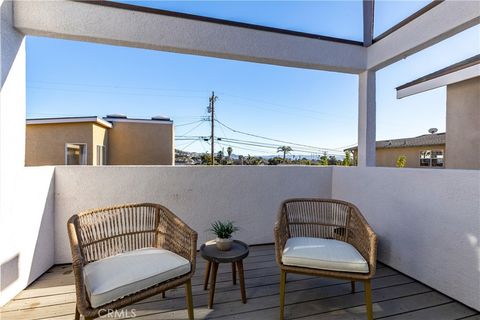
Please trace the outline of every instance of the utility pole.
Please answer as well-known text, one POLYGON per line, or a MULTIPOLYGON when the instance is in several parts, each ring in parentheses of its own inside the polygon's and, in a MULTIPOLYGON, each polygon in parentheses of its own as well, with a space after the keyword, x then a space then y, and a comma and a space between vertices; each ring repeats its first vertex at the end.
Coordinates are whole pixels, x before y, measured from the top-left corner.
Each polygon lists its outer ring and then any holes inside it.
POLYGON ((217 95, 216 97, 214 93, 212 90, 212 94, 210 98, 209 99, 210 104, 209 106, 209 110, 208 110, 211 114, 211 135, 210 139, 211 143, 211 165, 214 165, 214 142, 215 144, 214 135, 214 130, 215 116, 214 111, 215 113, 215 102, 217 99, 217 95))

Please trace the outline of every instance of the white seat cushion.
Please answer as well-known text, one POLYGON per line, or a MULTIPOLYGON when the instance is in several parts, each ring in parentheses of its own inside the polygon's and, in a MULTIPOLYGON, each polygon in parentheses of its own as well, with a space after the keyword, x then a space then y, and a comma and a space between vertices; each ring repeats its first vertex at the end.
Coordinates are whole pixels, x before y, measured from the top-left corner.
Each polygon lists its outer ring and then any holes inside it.
POLYGON ((335 271, 363 273, 368 273, 369 269, 368 264, 361 254, 351 245, 345 242, 329 239, 302 237, 295 237, 287 240, 282 257, 283 264, 287 265, 335 271))
POLYGON ((92 307, 97 307, 113 301, 122 297, 142 290, 168 280, 185 274, 189 272, 191 267, 188 260, 174 253, 167 250, 155 248, 144 248, 138 250, 127 252, 90 263, 85 266, 84 271, 84 276, 87 292, 92 307))

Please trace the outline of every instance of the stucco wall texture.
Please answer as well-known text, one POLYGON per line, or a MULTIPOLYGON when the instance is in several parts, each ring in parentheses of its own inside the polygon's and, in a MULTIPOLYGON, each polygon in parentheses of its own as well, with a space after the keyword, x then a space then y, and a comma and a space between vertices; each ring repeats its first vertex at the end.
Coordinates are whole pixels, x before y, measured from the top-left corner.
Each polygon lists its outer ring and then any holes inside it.
MULTIPOLYGON (((406 156, 406 168, 426 168, 420 166, 420 155, 421 151, 430 150, 441 151, 445 151, 445 145, 433 145, 431 146, 412 147, 404 148, 390 148, 376 149, 376 167, 396 167, 396 163, 399 156, 404 155, 406 156)), ((436 168, 442 168, 441 166, 436 168)))
POLYGON ((27 124, 26 129, 25 158, 25 166, 58 165, 65 165, 65 143, 79 144, 87 144, 87 165, 97 165, 97 146, 106 146, 106 164, 113 165, 174 165, 174 131, 172 122, 163 123, 133 122, 113 122, 112 128, 107 128, 92 122, 44 124, 27 124))
POLYGON ((206 230, 210 227, 210 223, 217 219, 234 221, 241 229, 235 236, 251 244, 273 242, 273 228, 279 207, 283 200, 293 197, 320 197, 329 198, 331 194, 331 168, 282 166, 150 166, 80 167, 65 166, 56 168, 56 233, 56 263, 70 263, 71 257, 65 225, 69 217, 76 213, 89 209, 128 203, 148 202, 161 203, 170 209, 199 233, 199 245, 212 237, 206 230))
MULTIPOLYGON (((97 126, 92 123, 69 123, 67 124, 38 124, 26 126, 26 139, 25 143, 26 147, 25 162, 26 166, 55 165, 65 165, 65 143, 80 143, 87 144, 87 164, 92 166, 93 152, 93 127, 97 126)), ((106 130, 100 127, 99 130, 106 130)))
POLYGON ((169 166, 115 167, 64 167, 56 167, 55 182, 55 263, 68 263, 71 259, 65 225, 71 215, 88 209, 135 202, 154 202, 164 204, 199 233, 199 244, 213 237, 207 231, 211 222, 218 219, 235 221, 241 229, 235 236, 250 244, 273 243, 273 228, 280 204, 285 199, 295 197, 316 197, 344 199, 357 205, 379 236, 379 260, 480 311, 480 272, 477 267, 480 256, 480 202, 480 172, 476 170, 444 170, 380 168, 279 166, 215 166, 173 167, 169 166))
POLYGON ((447 86, 446 147, 446 163, 447 167, 469 169, 480 169, 480 76, 472 79, 467 80, 453 84, 447 86))
POLYGON ((357 205, 378 235, 378 259, 388 265, 480 311, 480 272, 479 268, 480 252, 480 170, 444 170, 381 168, 354 168, 334 167, 332 177, 332 197, 351 202, 357 205))
POLYGON ((109 130, 109 139, 108 164, 113 165, 174 165, 174 139, 173 124, 169 122, 167 123, 153 123, 123 122, 113 121, 113 128, 109 130))

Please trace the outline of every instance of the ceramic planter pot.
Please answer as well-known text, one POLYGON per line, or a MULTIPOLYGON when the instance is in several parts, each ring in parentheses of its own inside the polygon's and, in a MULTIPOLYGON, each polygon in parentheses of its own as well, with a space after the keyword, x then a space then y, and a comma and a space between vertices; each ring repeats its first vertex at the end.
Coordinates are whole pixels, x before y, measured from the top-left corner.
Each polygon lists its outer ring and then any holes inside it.
POLYGON ((230 250, 233 242, 233 239, 230 238, 228 239, 217 238, 216 241, 216 246, 218 250, 222 251, 226 251, 230 250))

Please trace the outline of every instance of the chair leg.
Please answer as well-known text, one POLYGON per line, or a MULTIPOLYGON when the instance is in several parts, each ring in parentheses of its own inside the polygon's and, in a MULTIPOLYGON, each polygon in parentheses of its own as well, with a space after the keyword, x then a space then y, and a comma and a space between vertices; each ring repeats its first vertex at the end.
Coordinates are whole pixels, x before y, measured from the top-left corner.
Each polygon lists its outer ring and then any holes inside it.
POLYGON ((165 299, 166 298, 166 294, 164 290, 162 293, 162 298, 165 299))
POLYGON ((351 281, 351 292, 352 294, 355 293, 355 281, 351 281))
POLYGON ((185 283, 186 299, 188 312, 188 316, 189 320, 194 320, 193 299, 192 301, 192 290, 191 279, 190 279, 185 283))
POLYGON ((367 319, 369 320, 373 320, 373 312, 372 297, 372 293, 371 284, 370 280, 366 280, 365 282, 364 280, 365 294, 365 301, 367 313, 367 319))
POLYGON ((73 319, 77 320, 80 320, 80 316, 77 306, 75 306, 75 318, 73 319))
POLYGON ((284 318, 284 309, 285 295, 286 277, 286 272, 282 270, 281 271, 280 292, 280 320, 283 320, 284 318))

